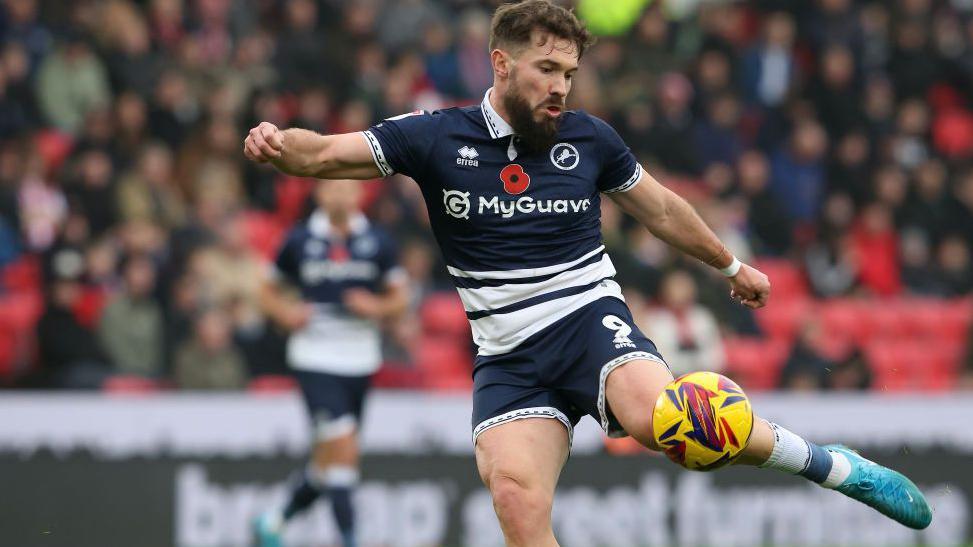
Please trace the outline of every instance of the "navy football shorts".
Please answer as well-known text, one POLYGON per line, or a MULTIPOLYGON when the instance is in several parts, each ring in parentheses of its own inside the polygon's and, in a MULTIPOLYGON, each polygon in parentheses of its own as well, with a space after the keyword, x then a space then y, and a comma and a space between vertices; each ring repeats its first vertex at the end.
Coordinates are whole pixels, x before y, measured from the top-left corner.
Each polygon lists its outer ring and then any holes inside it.
POLYGON ((588 304, 527 339, 512 352, 500 355, 476 357, 474 371, 473 414, 473 442, 485 430, 518 419, 538 417, 558 419, 568 428, 570 438, 575 424, 586 414, 596 419, 609 436, 622 437, 627 435, 612 413, 605 400, 605 382, 609 373, 620 365, 636 359, 650 360, 667 367, 656 347, 637 327, 626 304, 617 298, 605 297, 588 304))
POLYGON ((371 375, 361 376, 344 376, 321 372, 301 370, 294 370, 293 373, 298 382, 315 430, 315 441, 326 441, 354 431, 359 424, 364 405, 365 398, 371 382, 371 375))

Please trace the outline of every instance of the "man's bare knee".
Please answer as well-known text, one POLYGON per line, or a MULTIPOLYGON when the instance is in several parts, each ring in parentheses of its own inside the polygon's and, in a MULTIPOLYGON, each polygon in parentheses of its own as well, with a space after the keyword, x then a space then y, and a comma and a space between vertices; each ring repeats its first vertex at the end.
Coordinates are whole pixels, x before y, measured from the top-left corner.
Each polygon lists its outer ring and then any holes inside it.
POLYGON ((492 496, 495 509, 504 530, 514 540, 529 538, 537 532, 538 523, 547 522, 551 509, 553 499, 539 487, 532 487, 524 482, 509 475, 499 474, 493 474, 487 482, 492 496))

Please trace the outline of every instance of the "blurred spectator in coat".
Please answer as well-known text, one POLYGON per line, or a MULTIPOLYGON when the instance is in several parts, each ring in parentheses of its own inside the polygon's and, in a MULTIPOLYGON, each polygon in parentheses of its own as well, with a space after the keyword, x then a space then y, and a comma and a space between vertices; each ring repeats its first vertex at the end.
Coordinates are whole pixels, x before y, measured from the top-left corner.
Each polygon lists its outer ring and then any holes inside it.
POLYGON ((200 313, 195 321, 193 338, 183 343, 176 352, 174 368, 174 378, 178 386, 183 389, 215 390, 220 389, 240 389, 244 387, 247 380, 245 363, 239 351, 233 346, 231 332, 232 325, 226 313, 217 308, 209 308, 200 313))
POLYGON ((760 43, 744 55, 742 62, 742 84, 750 102, 768 108, 775 108, 781 105, 790 91, 797 74, 797 65, 793 55, 793 49, 795 34, 794 21, 788 13, 778 12, 770 15, 764 20, 763 37, 760 43))
POLYGON ((713 98, 706 106, 706 116, 696 122, 693 132, 695 145, 699 158, 699 166, 704 169, 715 163, 721 163, 727 165, 733 165, 742 152, 743 142, 739 135, 738 125, 740 121, 741 107, 736 97, 730 94, 724 94, 713 98))
POLYGON ((871 293, 882 296, 891 296, 897 294, 901 288, 898 252, 898 242, 891 212, 882 204, 875 203, 866 206, 857 225, 853 230, 852 243, 858 266, 858 274, 861 285, 871 293))
POLYGON ((824 205, 816 239, 805 252, 805 265, 809 281, 814 292, 819 296, 827 298, 847 294, 854 288, 857 277, 857 265, 848 233, 854 218, 854 204, 847 194, 838 193, 830 195, 824 205))
POLYGON ((183 226, 186 221, 186 209, 184 200, 175 185, 172 155, 168 148, 160 143, 150 143, 140 151, 136 164, 132 170, 122 176, 117 191, 117 201, 121 216, 126 221, 148 221, 170 229, 183 226))
POLYGON ((798 391, 814 391, 823 389, 826 385, 826 378, 834 366, 833 362, 821 355, 817 348, 823 335, 821 325, 817 318, 812 317, 803 321, 789 356, 782 368, 778 386, 784 389, 798 391))
POLYGON ((107 107, 111 97, 107 72, 102 62, 91 50, 84 38, 75 33, 70 33, 59 47, 46 56, 40 67, 37 77, 37 94, 40 100, 40 107, 46 119, 57 128, 72 134, 80 132, 86 114, 93 109, 107 107))
POLYGON ((150 258, 143 256, 133 256, 128 258, 122 268, 123 290, 113 298, 104 309, 99 326, 99 337, 117 373, 156 377, 163 375, 164 339, 164 322, 161 308, 154 298, 156 283, 155 265, 150 258))
POLYGON ((823 195, 825 175, 824 160, 828 145, 827 136, 821 126, 812 121, 801 121, 794 127, 786 147, 782 147, 775 152, 772 159, 771 187, 787 214, 795 221, 801 223, 808 223, 814 220, 818 212, 823 195))
POLYGON ((959 235, 950 235, 943 239, 936 256, 938 270, 947 288, 946 295, 956 297, 968 294, 973 290, 973 263, 971 265, 970 250, 965 241, 959 235))
POLYGON ((864 353, 856 347, 848 356, 833 364, 827 379, 826 387, 831 390, 866 390, 871 387, 873 380, 872 372, 864 353))
POLYGON ((832 138, 839 138, 858 125, 864 118, 857 101, 848 99, 858 96, 855 61, 852 51, 847 46, 835 44, 827 47, 823 52, 820 59, 820 67, 818 76, 810 85, 808 94, 815 106, 817 115, 832 138))
POLYGON ((63 248, 51 258, 51 273, 53 277, 49 286, 46 310, 40 319, 36 329, 42 370, 48 384, 54 387, 86 389, 98 389, 109 373, 106 356, 94 332, 83 326, 76 314, 76 307, 80 305, 83 295, 82 277, 84 273, 84 257, 77 248, 63 248))
POLYGON ((696 282, 688 272, 675 269, 662 280, 659 292, 659 307, 645 314, 639 323, 644 332, 656 343, 674 376, 700 370, 721 371, 724 366, 724 352, 717 323, 712 313, 697 303, 696 282))

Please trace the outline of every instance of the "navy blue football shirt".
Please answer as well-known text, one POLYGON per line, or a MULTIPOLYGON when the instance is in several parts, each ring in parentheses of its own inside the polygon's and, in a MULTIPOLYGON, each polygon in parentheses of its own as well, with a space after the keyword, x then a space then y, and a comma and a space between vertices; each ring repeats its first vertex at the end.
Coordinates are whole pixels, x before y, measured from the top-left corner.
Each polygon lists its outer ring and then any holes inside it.
POLYGON ((622 297, 614 280, 615 270, 601 243, 600 193, 625 192, 639 183, 642 169, 617 133, 605 122, 580 110, 564 112, 553 147, 537 153, 519 149, 513 130, 490 105, 488 90, 481 105, 426 113, 419 111, 386 120, 362 132, 384 177, 398 172, 411 177, 419 184, 429 212, 432 229, 463 302, 481 355, 508 353, 533 334, 588 303, 605 296, 622 297))
POLYGON ((351 234, 345 239, 336 237, 326 214, 318 211, 290 231, 279 251, 275 264, 276 273, 299 289, 303 300, 314 306, 314 312, 307 326, 291 335, 288 342, 288 361, 293 368, 347 375, 365 375, 376 371, 381 362, 380 335, 374 323, 351 314, 342 304, 344 291, 359 287, 376 293, 382 291, 388 283, 405 275, 397 265, 397 252, 392 239, 384 232, 372 226, 361 213, 350 219, 351 234))

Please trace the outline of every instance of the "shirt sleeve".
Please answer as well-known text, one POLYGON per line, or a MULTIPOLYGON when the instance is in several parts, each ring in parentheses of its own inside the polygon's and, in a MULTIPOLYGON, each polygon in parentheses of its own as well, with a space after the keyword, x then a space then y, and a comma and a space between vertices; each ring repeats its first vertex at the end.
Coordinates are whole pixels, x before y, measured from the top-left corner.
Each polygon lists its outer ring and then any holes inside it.
POLYGON ((371 150, 375 162, 384 177, 399 173, 415 178, 420 174, 436 140, 436 130, 440 116, 420 110, 387 119, 362 132, 371 150))
POLYGON ((642 169, 630 149, 612 127, 599 118, 592 116, 592 120, 594 124, 602 162, 601 170, 597 182, 598 189, 604 193, 625 192, 637 185, 642 175, 642 169))
POLYGON ((381 241, 380 250, 376 258, 383 284, 388 285, 400 283, 405 281, 407 277, 405 270, 400 266, 398 249, 393 238, 384 233, 379 241, 381 241))
POLYGON ((284 280, 295 283, 299 280, 299 257, 297 253, 297 239, 292 231, 281 246, 273 263, 271 269, 271 277, 280 280, 284 280))

